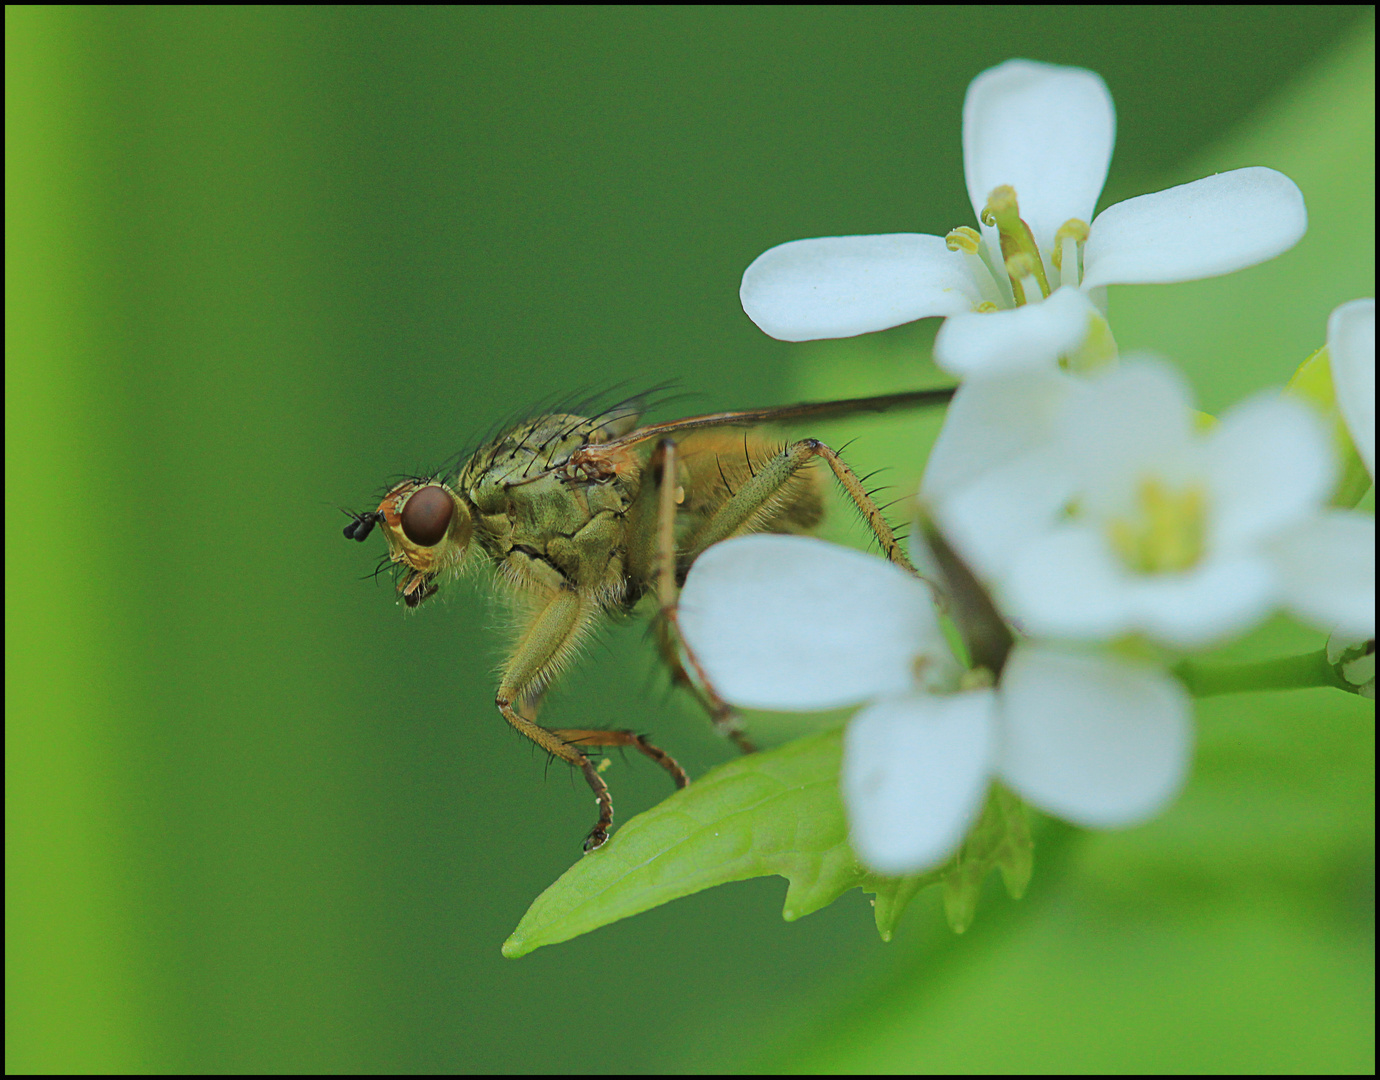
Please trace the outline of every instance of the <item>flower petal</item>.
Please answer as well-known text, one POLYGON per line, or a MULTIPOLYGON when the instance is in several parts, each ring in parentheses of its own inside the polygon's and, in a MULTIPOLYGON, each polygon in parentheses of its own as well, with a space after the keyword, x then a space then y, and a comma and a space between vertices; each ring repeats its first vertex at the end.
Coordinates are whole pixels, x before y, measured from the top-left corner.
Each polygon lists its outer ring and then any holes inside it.
MULTIPOLYGON (((1033 532, 1046 526, 1068 495, 1067 476, 1052 468, 1048 451, 1055 439, 1062 403, 1075 381, 1055 367, 977 376, 963 381, 949 407, 941 432, 928 458, 920 495, 940 529, 975 571, 986 577, 998 574, 1008 552, 1016 550, 1033 532)), ((928 547, 912 534, 912 548, 927 561, 928 547)))
POLYGON ((1054 367, 1060 356, 1074 353, 1088 336, 1090 325, 1099 314, 1087 297, 1077 288, 1058 288, 1048 299, 1010 309, 987 312, 966 311, 952 316, 941 326, 935 341, 934 359, 941 368, 959 377, 988 372, 996 373, 1034 367, 1054 367))
POLYGON ((897 326, 920 318, 969 311, 982 298, 960 254, 949 251, 943 238, 920 234, 892 234, 884 235, 831 237, 793 241, 773 247, 758 257, 745 271, 739 293, 745 313, 764 331, 777 339, 792 341, 847 337, 897 326))
POLYGON ((1375 305, 1373 297, 1345 303, 1332 312, 1328 325, 1328 344, 1332 377, 1338 405, 1359 454, 1373 480, 1375 476, 1375 305))
POLYGON ((1158 669, 1106 657, 1080 656, 1023 644, 1014 650, 1003 673, 999 692, 1002 736, 999 753, 998 775, 1032 804, 1075 823, 1091 827, 1112 828, 1136 824, 1156 814, 1172 801, 1184 783, 1192 751, 1191 702, 1179 683, 1158 669))
POLYGON ((939 628, 928 587, 887 561, 810 537, 778 535, 733 538, 711 547, 694 562, 677 605, 677 616, 684 639, 719 694, 732 704, 756 709, 819 710, 854 704, 882 694, 908 692, 915 685, 918 659, 927 677, 948 680, 957 666, 939 628))
POLYGON ((1375 636, 1375 518, 1355 512, 1332 510, 1289 531, 1272 546, 1287 606, 1324 629, 1350 636, 1371 638, 1375 636))
POLYGON ((1292 180, 1271 168, 1251 167, 1218 174, 1159 192, 1132 198, 1105 209, 1093 222, 1084 255, 1083 288, 1117 284, 1181 282, 1217 276, 1263 262, 1291 248, 1305 233, 1308 218, 1301 193, 1292 180))
MULTIPOLYGON (((963 109, 964 166, 969 198, 979 219, 993 189, 1006 184, 1015 188, 1022 218, 1028 224, 1041 251, 1051 251, 1055 231, 1070 218, 1089 221, 1105 181, 1115 138, 1115 114, 1111 97, 1102 78, 1089 70, 1013 59, 979 74, 969 86, 963 109)), ((995 229, 983 228, 989 244, 995 243, 995 229)))
POLYGON ((1005 572, 1011 559, 1055 522, 1072 494, 1069 474, 1053 467, 1052 456, 1033 448, 1002 466, 993 468, 947 498, 929 503, 929 510, 945 536, 979 577, 998 578, 1005 572))
POLYGON ((860 711, 846 726, 840 784, 850 823, 850 841, 864 863, 881 874, 902 875, 934 866, 949 857, 962 841, 979 813, 991 774, 995 746, 995 694, 988 690, 946 696, 913 694, 883 699, 860 711))
POLYGON ((1012 616, 1023 629, 1034 635, 1085 641, 1108 641, 1127 633, 1142 633, 1171 646, 1184 649, 1202 648, 1247 630, 1267 614, 1277 599, 1276 576, 1266 558, 1212 559, 1184 573, 1136 574, 1124 567, 1097 529, 1088 525, 1066 525, 1028 544, 1009 565, 1003 595, 1012 616))
POLYGON ((1030 538, 1011 561, 1001 589, 1006 608, 1022 630, 1035 635, 1088 640, 1105 640, 1127 631, 1132 621, 1127 575, 1096 528, 1085 524, 1068 524, 1030 538))
POLYGON ((1242 557, 1210 558, 1186 572, 1133 576, 1127 578, 1127 604, 1132 613, 1127 628, 1141 631, 1157 641, 1181 649, 1200 649, 1244 633, 1265 618, 1279 600, 1277 578, 1269 560, 1256 552, 1242 557))
POLYGON ((1211 511, 1209 550, 1216 552, 1236 550, 1255 544, 1293 523, 1307 519, 1325 503, 1335 483, 1337 469, 1332 441, 1324 424, 1309 406, 1269 391, 1231 408, 1206 436, 1206 460, 1211 511))
POLYGON ((1039 368, 967 379, 960 385, 946 412, 942 428, 927 461, 921 491, 926 498, 941 499, 961 491, 988 470, 1047 444, 1054 438, 1060 408, 1074 380, 1055 368, 1039 368))
POLYGON ((1125 363, 1090 380, 1078 381, 1066 397, 1058 424, 1062 465, 1076 478, 1084 512, 1123 513, 1135 497, 1143 475, 1158 476, 1167 480, 1180 478, 1193 463, 1192 396, 1184 377, 1170 365, 1148 359, 1125 363))

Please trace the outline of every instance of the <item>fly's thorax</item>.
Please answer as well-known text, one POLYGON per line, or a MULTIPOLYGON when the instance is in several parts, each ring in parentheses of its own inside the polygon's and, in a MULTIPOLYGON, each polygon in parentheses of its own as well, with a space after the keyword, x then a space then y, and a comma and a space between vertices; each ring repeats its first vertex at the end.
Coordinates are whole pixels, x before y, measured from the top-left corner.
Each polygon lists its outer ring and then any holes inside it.
POLYGON ((490 554, 508 580, 519 587, 529 584, 572 588, 590 595, 621 597, 627 511, 637 492, 636 456, 628 452, 629 466, 599 481, 568 477, 555 470, 474 493, 478 516, 475 540, 490 554))
POLYGON ((622 585, 627 511, 637 494, 642 461, 637 450, 620 447, 601 459, 598 470, 574 467, 576 451, 599 446, 623 433, 624 417, 589 419, 566 414, 550 414, 515 427, 478 451, 460 472, 456 487, 475 509, 475 540, 493 559, 503 579, 520 590, 526 588, 570 587, 594 597, 620 599, 625 590, 622 585))
POLYGON ((389 547, 390 559, 411 571, 399 580, 399 591, 411 607, 436 591, 435 580, 439 575, 458 569, 463 561, 474 530, 474 517, 466 502, 447 485, 438 480, 414 480, 403 481, 389 491, 378 508, 378 519, 389 547))
POLYGON ((581 417, 569 414, 548 414, 517 425, 477 451, 461 471, 457 481, 458 489, 467 492, 485 512, 501 509, 501 501, 510 487, 530 482, 544 473, 566 466, 575 452, 587 446, 601 444, 622 431, 622 426, 605 419, 581 417))

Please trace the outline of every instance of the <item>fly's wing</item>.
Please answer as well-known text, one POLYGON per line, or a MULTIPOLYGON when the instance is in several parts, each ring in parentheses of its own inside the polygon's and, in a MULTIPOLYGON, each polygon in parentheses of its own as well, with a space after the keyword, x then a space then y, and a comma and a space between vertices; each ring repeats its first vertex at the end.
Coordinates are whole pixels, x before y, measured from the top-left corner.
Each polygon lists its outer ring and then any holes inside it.
POLYGON ((567 476, 600 483, 625 468, 627 453, 632 446, 675 433, 711 428, 737 426, 741 427, 803 419, 830 419, 868 411, 879 412, 895 408, 923 406, 944 403, 952 398, 956 388, 939 388, 864 398, 834 400, 760 409, 715 413, 640 427, 601 443, 588 442, 572 454, 567 462, 558 470, 567 476))
POLYGON ((643 410, 643 401, 639 398, 633 398, 607 409, 590 420, 589 442, 602 445, 628 434, 634 429, 643 410))
POLYGON ((675 383, 665 383, 642 391, 592 413, 587 410, 600 398, 604 397, 609 391, 582 402, 574 403, 560 411, 586 417, 588 442, 602 445, 621 438, 634 430, 641 415, 650 408, 665 405, 683 395, 671 393, 675 383))
POLYGON ((953 396, 955 388, 938 388, 871 397, 814 402, 760 409, 716 413, 644 426, 617 437, 599 447, 601 451, 629 446, 675 433, 713 427, 732 426, 749 426, 805 419, 825 420, 866 412, 882 412, 897 408, 918 407, 947 403, 953 396))

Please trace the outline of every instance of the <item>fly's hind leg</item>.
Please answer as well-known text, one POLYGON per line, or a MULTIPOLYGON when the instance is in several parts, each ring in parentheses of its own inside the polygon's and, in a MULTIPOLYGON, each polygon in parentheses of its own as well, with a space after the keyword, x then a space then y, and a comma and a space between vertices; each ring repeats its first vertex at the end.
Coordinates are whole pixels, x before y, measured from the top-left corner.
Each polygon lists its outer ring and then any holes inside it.
POLYGON ((685 787, 689 777, 674 759, 632 731, 602 731, 590 729, 547 729, 522 712, 535 714, 542 692, 586 632, 597 610, 594 603, 570 589, 557 589, 527 627, 506 664, 496 696, 496 705, 506 721, 546 752, 580 769, 595 796, 599 819, 583 843, 586 853, 605 844, 613 819, 612 799, 607 785, 580 746, 632 746, 665 768, 679 787, 685 787))
POLYGON ((689 777, 676 760, 664 751, 649 742, 642 736, 630 730, 622 729, 550 729, 552 733, 573 746, 622 747, 632 747, 659 765, 669 773, 678 789, 688 785, 689 777))
POLYGON ((693 538, 688 556, 690 562, 712 544, 735 535, 747 525, 793 475, 817 457, 823 458, 846 493, 854 503, 877 540, 886 558, 912 575, 919 576, 885 519, 880 508, 867 492, 851 468, 827 445, 816 439, 803 439, 786 446, 766 462, 722 505, 693 538))
POLYGON ((718 731, 733 742, 743 754, 755 752, 756 747, 743 731, 740 719, 732 708, 717 692, 680 634, 676 611, 676 603, 679 591, 677 584, 677 557, 674 528, 677 503, 677 449, 674 441, 667 439, 659 444, 654 461, 660 465, 661 484, 658 493, 657 571, 656 580, 659 613, 656 623, 658 647, 675 683, 685 687, 696 697, 718 731), (693 678, 687 670, 687 664, 694 669, 693 678))
POLYGON ((668 601, 659 593, 660 610, 656 625, 658 648, 675 684, 684 687, 695 697, 711 719, 715 729, 731 741, 743 753, 754 753, 757 748, 743 729, 741 721, 735 710, 717 694, 707 676, 685 644, 679 630, 675 607, 675 590, 668 601), (687 662, 696 674, 692 677, 686 667, 687 662))
POLYGON ((689 687, 708 711, 716 727, 746 752, 754 750, 732 708, 720 697, 680 633, 676 613, 678 565, 688 567, 709 546, 743 531, 795 474, 816 457, 824 458, 840 485, 856 505, 889 560, 913 575, 919 576, 882 513, 850 467, 830 447, 816 439, 803 439, 787 446, 764 464, 715 512, 692 539, 687 552, 676 552, 674 528, 676 505, 676 444, 664 439, 657 452, 661 467, 661 488, 659 492, 657 592, 660 606, 659 645, 675 680, 689 687))

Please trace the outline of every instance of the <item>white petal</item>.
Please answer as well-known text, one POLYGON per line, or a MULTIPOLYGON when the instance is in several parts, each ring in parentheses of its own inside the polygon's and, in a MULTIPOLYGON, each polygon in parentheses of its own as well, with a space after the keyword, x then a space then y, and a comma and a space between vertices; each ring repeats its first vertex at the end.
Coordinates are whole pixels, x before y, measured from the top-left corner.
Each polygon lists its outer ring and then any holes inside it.
POLYGON ((1320 514, 1315 520, 1290 530, 1272 546, 1288 607, 1323 628, 1349 636, 1370 638, 1375 636, 1375 518, 1355 512, 1335 510, 1320 514))
POLYGON ((1345 303, 1332 312, 1328 325, 1328 344, 1332 376, 1338 405, 1359 454, 1373 480, 1375 475, 1375 306, 1373 297, 1345 303))
POLYGON ((941 327, 935 341, 934 359, 941 368, 959 377, 981 373, 1010 371, 1035 367, 1054 367, 1061 356, 1074 353, 1086 340, 1092 319, 1099 317, 1097 311, 1080 290, 1068 287, 1058 289, 1046 300, 1011 309, 980 313, 970 311, 951 316, 941 327))
POLYGON ((1206 465, 1208 472, 1211 521, 1210 552, 1230 551, 1252 545, 1291 524, 1308 518, 1326 502, 1336 480, 1336 464, 1332 440, 1323 422, 1309 405, 1268 391, 1230 409, 1206 436, 1206 465))
POLYGON ((1084 254, 1084 288, 1115 284, 1180 282, 1217 276, 1263 262, 1291 248, 1306 232, 1307 217, 1302 195, 1291 179, 1269 168, 1251 167, 1218 174, 1159 192, 1133 198, 1107 208, 1094 220, 1084 254))
POLYGON ((1024 630, 1035 635, 1086 641, 1108 641, 1135 631, 1177 648, 1195 649, 1227 639, 1257 624, 1277 602, 1276 577, 1267 558, 1239 558, 1208 561, 1184 573, 1140 574, 1128 570, 1112 552, 1104 536, 1093 525, 1064 525, 1027 544, 1008 567, 1003 594, 1009 613, 1024 630))
POLYGON ((941 499, 958 492, 994 466, 1004 465, 1023 454, 1050 444, 1057 430, 1056 423, 1062 403, 1072 384, 1072 378, 1052 367, 966 379, 959 387, 945 414, 943 426, 927 461, 921 491, 927 499, 941 499))
POLYGON ((920 234, 892 234, 886 235, 831 237, 793 241, 773 247, 758 257, 744 273, 739 296, 746 314, 764 331, 775 338, 791 341, 847 337, 897 326, 920 318, 968 311, 982 299, 961 255, 948 250, 943 238, 920 234))
POLYGON ((818 710, 854 704, 882 694, 906 692, 914 685, 917 657, 928 657, 931 668, 946 669, 955 663, 938 625, 928 587, 887 561, 810 537, 763 535, 731 539, 711 547, 694 562, 676 608, 684 638, 716 689, 730 703, 755 709, 818 710))
POLYGON ((1144 477, 1156 477, 1166 481, 1179 481, 1191 466, 1195 444, 1192 428, 1192 395, 1182 375, 1173 367, 1156 361, 1144 360, 1126 363, 1091 380, 1085 380, 1068 393, 1059 424, 1063 465, 1076 476, 1085 513, 1126 513, 1144 477))
POLYGON ((1173 800, 1184 782, 1192 751, 1191 702, 1181 686, 1161 670, 1106 657, 1078 656, 1023 644, 1014 650, 1002 675, 999 692, 1002 727, 998 773, 1013 789, 1039 808, 1083 826, 1110 828, 1136 824, 1156 814, 1173 800))
POLYGON ((990 579, 1003 575, 1012 559, 1057 521, 1073 492, 1070 474, 1055 467, 1052 455, 1033 448, 1004 465, 991 469, 947 498, 927 504, 931 513, 950 543, 980 576, 990 579))
POLYGON ((1021 628, 1034 635, 1089 640, 1107 640, 1131 629, 1133 621, 1129 576, 1112 554, 1098 528, 1084 524, 1068 524, 1030 538, 1010 562, 1002 591, 1006 609, 1021 628))
POLYGON ((1186 572, 1127 576, 1127 604, 1131 611, 1128 629, 1138 630, 1159 642, 1181 649, 1197 649, 1220 643, 1248 631, 1269 614, 1279 600, 1277 578, 1269 559, 1259 552, 1245 556, 1208 559, 1186 572))
POLYGON ((1061 405, 1076 381, 1053 367, 970 378, 963 381, 948 409, 940 435, 928 459, 920 496, 950 542, 978 574, 990 577, 999 573, 1008 555, 1048 525, 1069 495, 1069 476, 1054 467, 1049 451, 1055 441, 1061 405))
POLYGON ((989 690, 945 696, 914 695, 883 699, 863 709, 850 721, 845 732, 841 780, 842 793, 849 819, 851 843, 864 863, 881 874, 902 875, 937 865, 956 850, 979 813, 991 774, 995 744, 995 695, 989 690))
POLYGON ((1015 188, 1022 218, 1031 228, 1040 250, 1051 251, 1055 231, 1071 217, 1089 222, 1105 180, 1115 138, 1115 111, 1103 79, 1091 71, 1014 59, 979 74, 969 86, 962 115, 965 176, 970 200, 979 219, 993 189, 1004 184, 1015 188))

